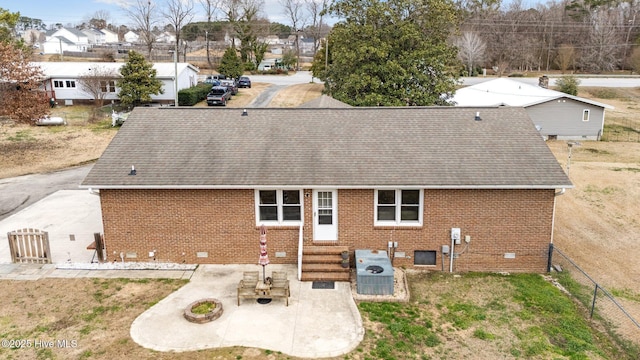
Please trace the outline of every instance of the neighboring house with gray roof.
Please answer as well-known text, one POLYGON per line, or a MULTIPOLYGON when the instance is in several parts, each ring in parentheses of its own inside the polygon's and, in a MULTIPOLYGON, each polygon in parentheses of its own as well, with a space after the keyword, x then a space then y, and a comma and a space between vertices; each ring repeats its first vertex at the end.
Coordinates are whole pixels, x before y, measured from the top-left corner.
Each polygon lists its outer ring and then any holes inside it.
POLYGON ((455 93, 451 102, 458 106, 511 106, 524 107, 541 134, 546 139, 573 140, 600 140, 604 129, 605 109, 613 109, 612 106, 587 99, 505 78, 499 78, 459 89, 455 93))
POLYGON ((154 260, 182 263, 257 263, 260 224, 268 227, 268 252, 272 263, 298 264, 301 279, 348 280, 348 273, 340 272, 340 249, 354 249, 388 250, 394 266, 445 271, 513 271, 542 272, 546 270, 548 245, 552 242, 554 209, 557 193, 573 186, 522 108, 400 107, 353 108, 259 108, 245 109, 171 108, 136 108, 80 186, 100 191, 106 251, 111 260, 139 261, 154 260), (452 241, 452 230, 459 227, 462 241, 452 241), (339 250, 336 258, 326 257, 334 248, 339 250))
POLYGON ((71 51, 82 52, 91 47, 88 36, 81 31, 73 28, 63 28, 65 27, 47 32, 45 41, 42 45, 40 49, 43 54, 60 54, 66 51, 71 51))

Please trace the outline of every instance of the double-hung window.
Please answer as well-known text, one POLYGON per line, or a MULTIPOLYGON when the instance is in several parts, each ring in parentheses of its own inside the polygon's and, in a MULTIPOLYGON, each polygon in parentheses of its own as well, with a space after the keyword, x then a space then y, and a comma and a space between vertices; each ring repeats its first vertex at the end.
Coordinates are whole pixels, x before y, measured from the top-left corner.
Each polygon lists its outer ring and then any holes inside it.
POLYGON ((584 109, 583 112, 582 121, 586 122, 589 121, 590 115, 590 110, 588 109, 584 109))
POLYGON ((299 225, 302 219, 302 190, 256 190, 256 214, 257 224, 276 225, 299 225))
POLYGON ((374 224, 378 226, 418 226, 422 224, 423 204, 423 191, 418 189, 387 189, 383 190, 375 190, 375 215, 374 224))

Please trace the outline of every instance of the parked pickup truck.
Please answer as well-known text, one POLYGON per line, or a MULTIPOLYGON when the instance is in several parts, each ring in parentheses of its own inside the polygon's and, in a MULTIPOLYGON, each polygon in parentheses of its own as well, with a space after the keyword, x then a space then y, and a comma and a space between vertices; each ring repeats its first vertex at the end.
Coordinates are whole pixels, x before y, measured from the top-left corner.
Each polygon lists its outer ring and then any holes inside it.
POLYGON ((231 93, 226 87, 222 86, 213 86, 211 90, 208 94, 206 98, 207 104, 208 106, 219 105, 226 106, 227 102, 231 99, 231 93))
POLYGON ((238 92, 238 88, 237 83, 235 79, 222 79, 224 80, 220 80, 220 86, 224 86, 228 88, 232 95, 236 95, 238 92))

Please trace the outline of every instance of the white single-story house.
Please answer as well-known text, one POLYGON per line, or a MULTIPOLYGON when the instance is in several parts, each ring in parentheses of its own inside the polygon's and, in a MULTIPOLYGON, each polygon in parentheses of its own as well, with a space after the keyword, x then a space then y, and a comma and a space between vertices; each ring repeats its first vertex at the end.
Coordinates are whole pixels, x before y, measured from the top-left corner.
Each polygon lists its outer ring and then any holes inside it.
POLYGON ((501 106, 507 106, 524 107, 541 135, 546 139, 573 140, 600 140, 604 127, 605 109, 613 109, 612 106, 587 99, 505 78, 497 79, 458 89, 451 100, 454 105, 469 107, 486 106, 490 107, 501 106))
POLYGON ((50 31, 46 35, 46 39, 41 48, 41 52, 44 54, 60 54, 66 51, 77 51, 84 52, 91 46, 87 35, 81 31, 76 29, 63 27, 59 29, 50 31))
MULTIPOLYGON (((106 70, 111 70, 119 75, 120 68, 125 64, 123 63, 66 62, 37 62, 32 64, 40 67, 44 74, 43 87, 49 98, 53 98, 61 104, 72 105, 76 101, 84 102, 93 100, 92 95, 82 90, 78 80, 84 75, 90 74, 92 68, 99 67, 106 70)), ((166 103, 173 103, 175 98, 175 63, 154 63, 153 67, 157 72, 156 77, 161 80, 164 94, 152 95, 153 102, 166 103)), ((178 90, 188 88, 197 84, 199 69, 188 63, 177 63, 178 75, 178 90)), ((105 82, 104 91, 108 93, 104 100, 117 100, 118 87, 116 81, 105 82)))
POLYGON ((269 59, 263 59, 256 69, 259 71, 267 71, 273 69, 275 69, 276 65, 276 60, 278 59, 271 58, 269 59))

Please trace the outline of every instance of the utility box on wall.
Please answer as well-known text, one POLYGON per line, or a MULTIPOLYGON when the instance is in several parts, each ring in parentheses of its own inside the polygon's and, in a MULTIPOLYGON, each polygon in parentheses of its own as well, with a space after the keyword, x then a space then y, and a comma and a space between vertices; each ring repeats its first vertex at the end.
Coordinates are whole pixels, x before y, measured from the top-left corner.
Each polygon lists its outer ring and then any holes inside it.
POLYGON ((451 240, 455 241, 455 243, 456 245, 461 244, 461 232, 460 228, 451 228, 451 240))

